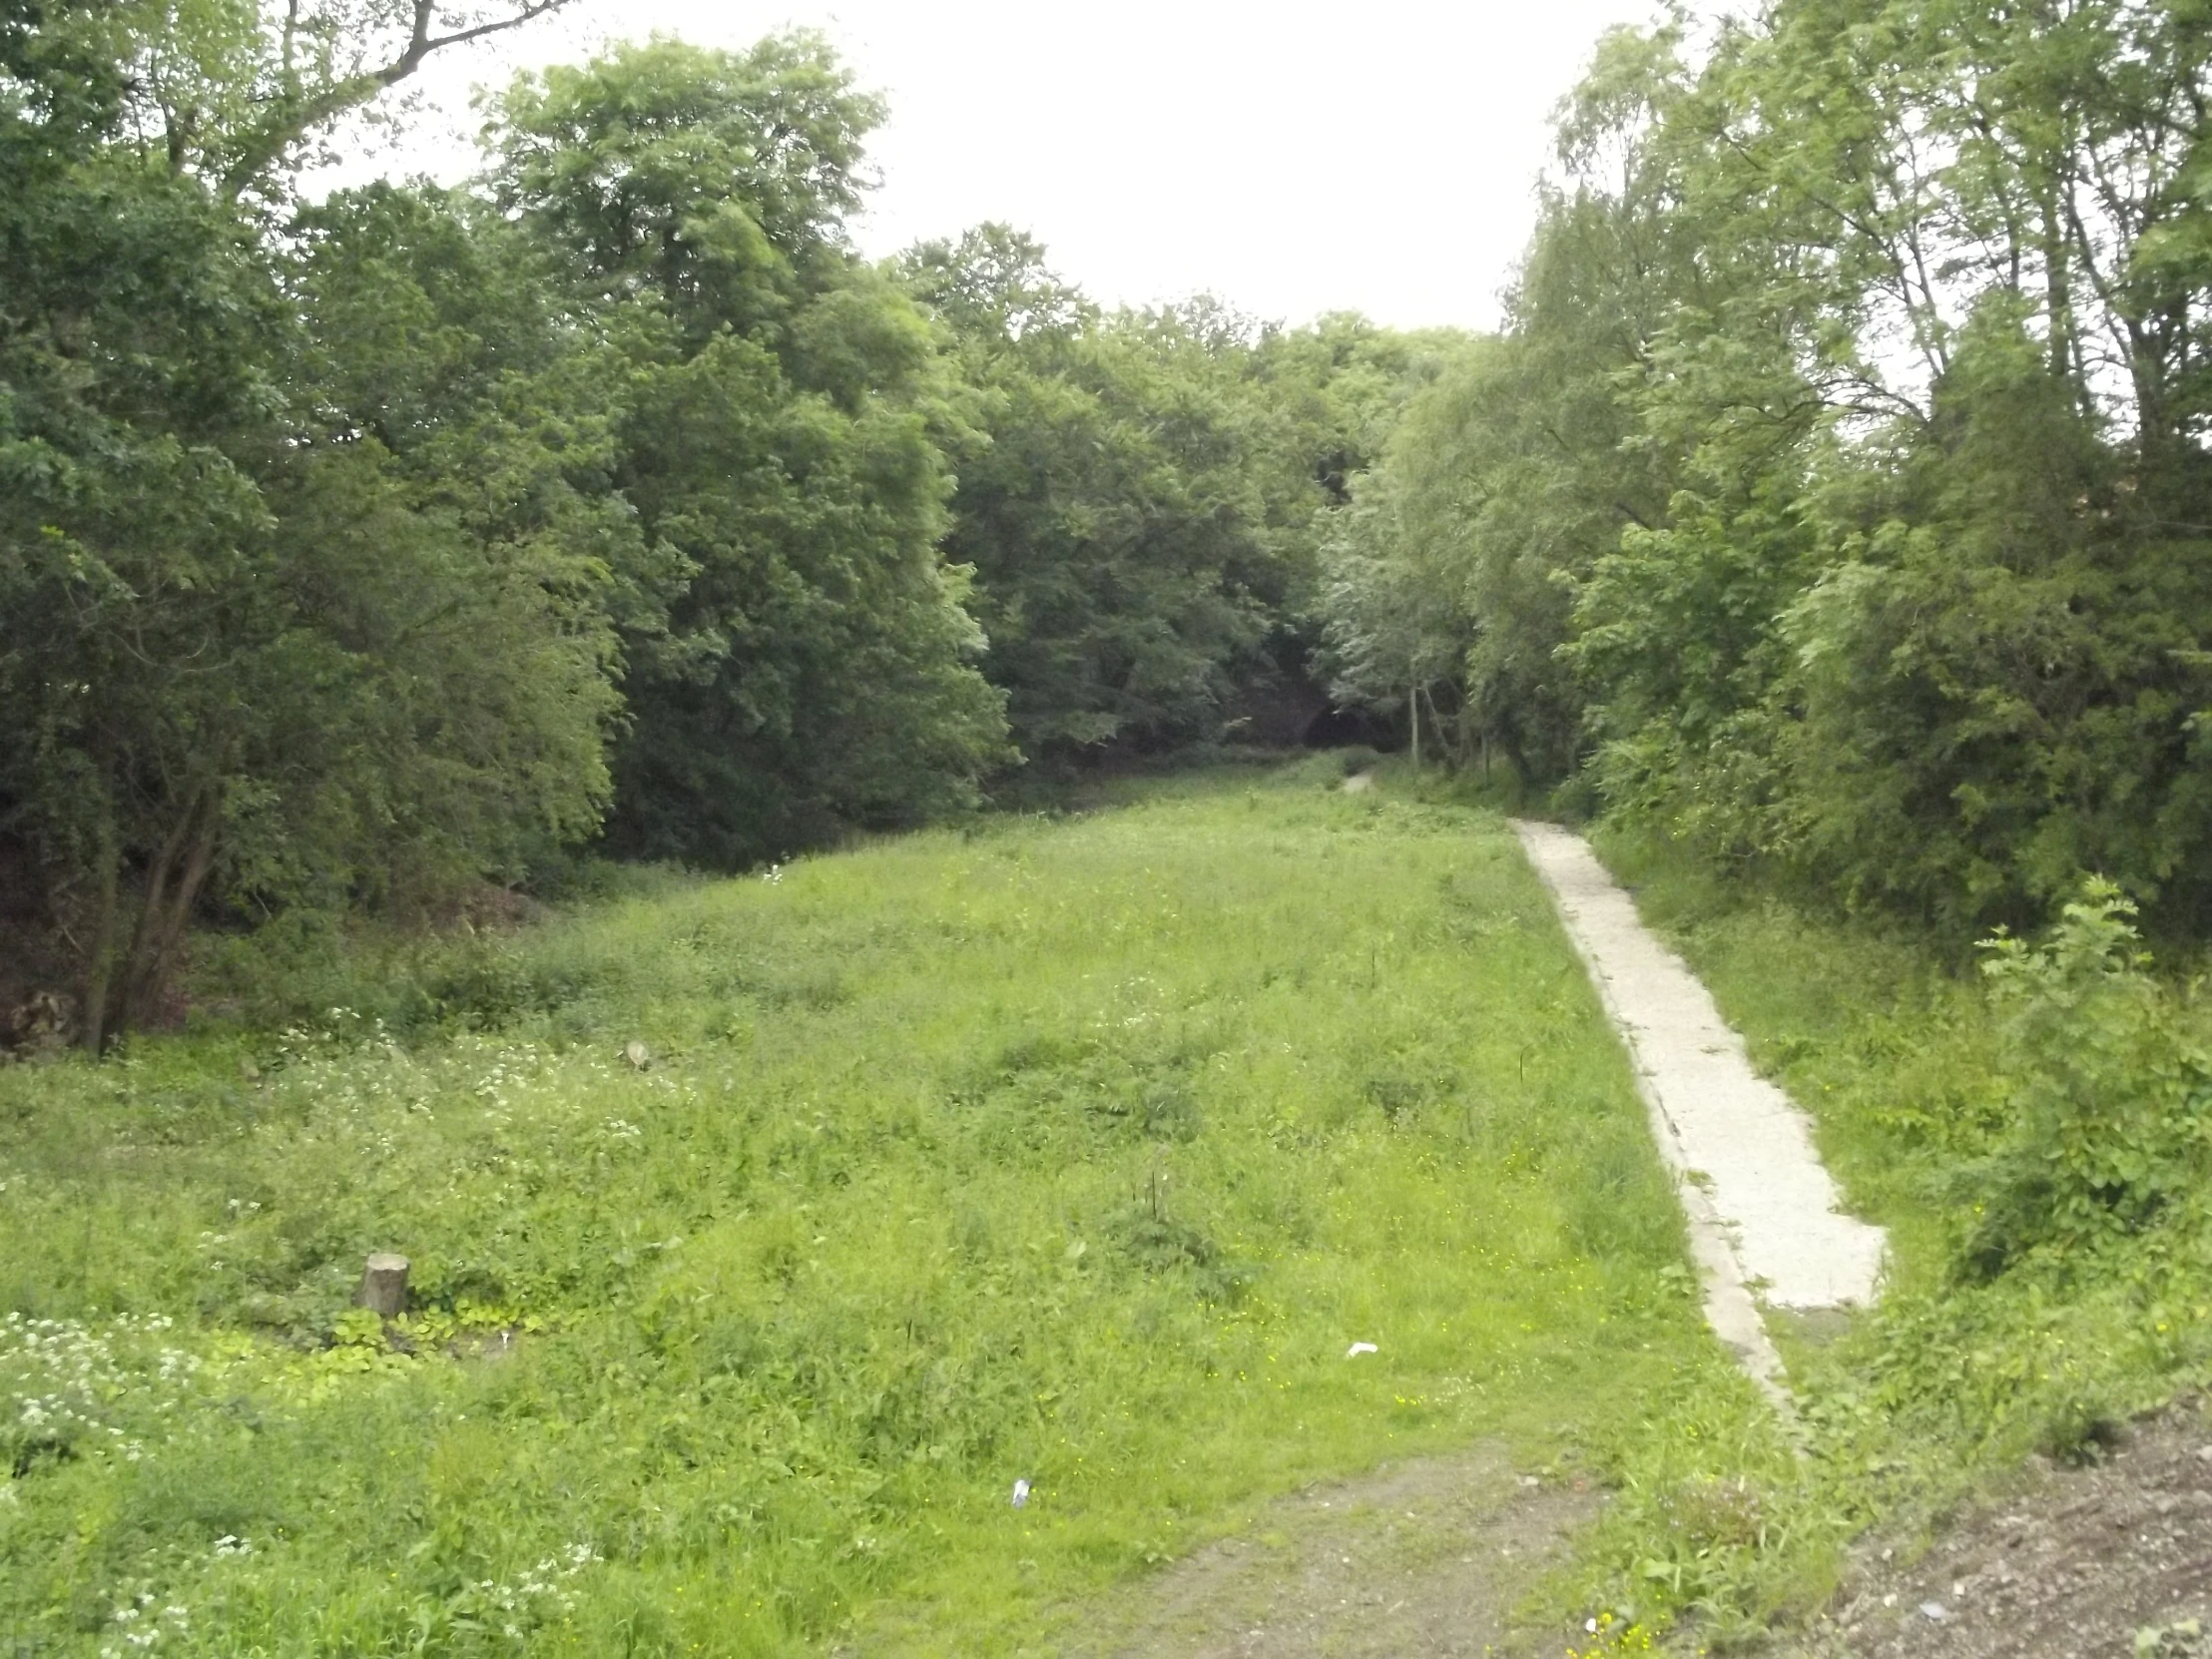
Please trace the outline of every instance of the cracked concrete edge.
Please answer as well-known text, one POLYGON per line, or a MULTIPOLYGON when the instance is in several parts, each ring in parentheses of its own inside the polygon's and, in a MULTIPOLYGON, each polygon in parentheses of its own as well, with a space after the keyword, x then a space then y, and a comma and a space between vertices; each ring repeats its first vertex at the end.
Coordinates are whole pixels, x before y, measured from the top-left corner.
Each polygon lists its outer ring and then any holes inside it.
POLYGON ((1609 1023, 1623 1047, 1659 1153, 1671 1176, 1688 1225, 1692 1258, 1699 1276, 1704 1316, 1718 1340, 1773 1406, 1795 1439, 1800 1420, 1784 1364, 1773 1342, 1736 1253, 1729 1231, 1701 1188, 1640 1053, 1632 1029, 1617 1005, 1607 976, 1566 909, 1564 899, 1531 841, 1538 828, 1520 820, 1509 820, 1529 865, 1544 885, 1565 934, 1599 998, 1609 1023))

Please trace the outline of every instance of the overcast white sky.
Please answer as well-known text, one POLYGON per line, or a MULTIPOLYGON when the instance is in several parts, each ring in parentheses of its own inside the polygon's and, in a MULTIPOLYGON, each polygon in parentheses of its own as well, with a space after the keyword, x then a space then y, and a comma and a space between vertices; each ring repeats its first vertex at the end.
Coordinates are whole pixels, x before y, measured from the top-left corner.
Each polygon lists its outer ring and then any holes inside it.
POLYGON ((468 88, 525 67, 580 57, 607 39, 666 31, 703 44, 741 46, 790 23, 823 28, 892 111, 871 149, 883 181, 857 234, 863 251, 880 255, 993 218, 1030 231, 1048 245, 1054 267, 1102 301, 1140 303, 1210 290, 1257 317, 1301 322, 1327 309, 1357 308, 1385 323, 1489 325, 1532 221, 1532 184, 1545 159, 1546 119, 1608 24, 1649 22, 1651 0, 1583 0, 1234 4, 1231 0, 1127 0, 1108 6, 981 0, 849 0, 723 5, 701 0, 576 0, 570 13, 472 55, 461 50, 426 67, 403 153, 355 160, 342 172, 430 171, 451 181, 470 171, 468 88))

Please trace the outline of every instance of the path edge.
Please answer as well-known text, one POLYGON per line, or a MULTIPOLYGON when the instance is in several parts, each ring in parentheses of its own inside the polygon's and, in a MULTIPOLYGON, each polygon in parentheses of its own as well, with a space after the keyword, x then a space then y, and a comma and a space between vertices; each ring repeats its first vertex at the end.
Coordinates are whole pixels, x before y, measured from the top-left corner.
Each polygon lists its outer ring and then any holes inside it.
POLYGON ((1616 1003, 1607 978, 1566 908, 1565 899, 1536 850, 1535 838, 1546 831, 1561 832, 1560 827, 1508 818, 1527 864, 1545 888, 1561 927, 1601 1002, 1607 1020, 1624 1051, 1660 1157, 1668 1171, 1687 1222, 1692 1258, 1699 1275, 1705 1320, 1723 1346, 1769 1401, 1795 1436, 1801 1422, 1785 1366, 1750 1289, 1728 1229, 1697 1182, 1691 1179, 1691 1166, 1652 1080, 1631 1028, 1616 1003))

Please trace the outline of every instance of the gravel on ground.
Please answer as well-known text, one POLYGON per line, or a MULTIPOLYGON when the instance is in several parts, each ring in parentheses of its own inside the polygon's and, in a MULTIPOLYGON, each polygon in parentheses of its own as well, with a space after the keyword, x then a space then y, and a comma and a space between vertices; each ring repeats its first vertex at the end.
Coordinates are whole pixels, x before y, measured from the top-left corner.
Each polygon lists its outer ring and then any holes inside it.
POLYGON ((2085 1465, 2069 1467, 2037 1458, 2004 1488, 1953 1518, 1925 1545, 1894 1539, 1868 1542, 1842 1597, 1810 1638, 1781 1650, 1804 1659, 2212 1659, 2212 1429, 2199 1402, 2188 1401, 2129 1425, 2085 1465))

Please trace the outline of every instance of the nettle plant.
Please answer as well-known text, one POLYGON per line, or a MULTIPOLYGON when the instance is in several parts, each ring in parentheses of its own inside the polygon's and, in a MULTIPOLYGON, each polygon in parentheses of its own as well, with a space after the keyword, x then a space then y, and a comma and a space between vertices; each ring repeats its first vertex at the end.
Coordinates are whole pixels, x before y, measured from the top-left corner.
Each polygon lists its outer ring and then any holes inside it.
POLYGON ((2013 1067, 2006 1079, 2009 1131, 1974 1173, 1979 1191, 1960 1264, 1972 1275, 1989 1278, 2039 1247, 2077 1248, 2148 1227, 2203 1187, 2212 1115, 2212 1053, 2200 1039, 2185 997, 2154 976, 2134 921, 2136 906, 2114 882, 2094 876, 2040 946, 2003 933, 1983 941, 1984 960, 2013 1067))

